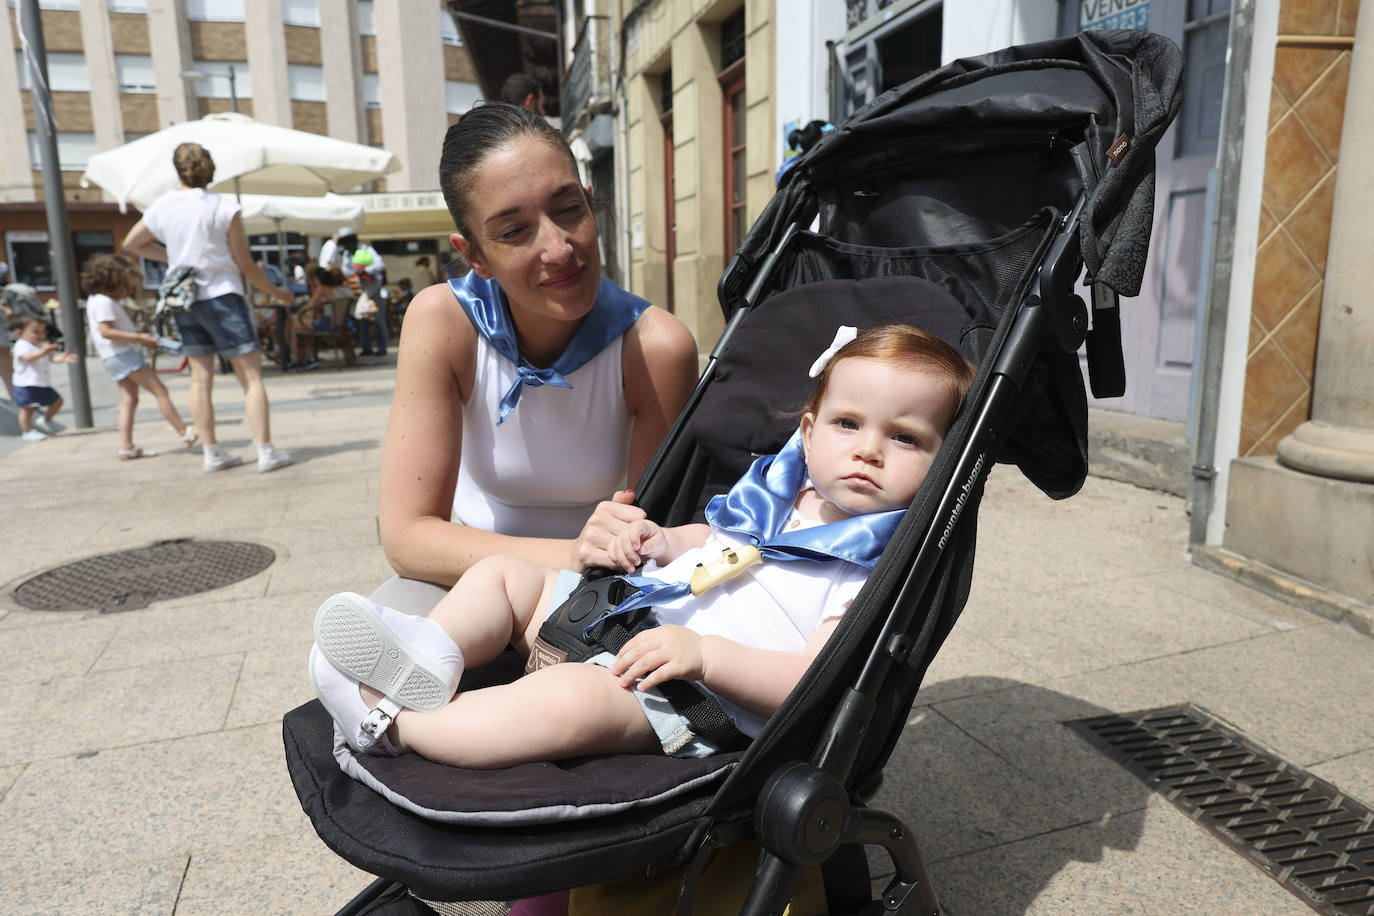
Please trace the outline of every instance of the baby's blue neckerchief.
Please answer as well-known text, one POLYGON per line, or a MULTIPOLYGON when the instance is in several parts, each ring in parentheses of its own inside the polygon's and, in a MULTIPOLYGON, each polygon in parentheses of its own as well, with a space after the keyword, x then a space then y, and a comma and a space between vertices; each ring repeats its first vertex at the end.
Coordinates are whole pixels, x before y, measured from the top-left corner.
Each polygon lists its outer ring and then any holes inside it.
POLYGON ((632 325, 651 303, 622 289, 606 278, 601 278, 597 296, 593 308, 582 321, 566 349, 549 368, 534 368, 519 354, 514 324, 497 281, 480 277, 472 270, 466 276, 448 281, 451 290, 476 329, 500 355, 516 367, 517 379, 501 398, 497 426, 504 422, 517 405, 523 388, 547 385, 571 388, 565 377, 587 363, 632 325))
MULTIPOLYGON (((765 560, 840 559, 871 570, 905 514, 905 508, 861 515, 813 527, 789 530, 785 527, 808 475, 799 430, 776 455, 758 458, 738 483, 726 494, 713 497, 706 510, 706 518, 713 527, 745 537, 758 548, 765 560)), ((668 583, 649 577, 625 576, 639 590, 594 622, 591 626, 612 615, 662 603, 690 593, 690 583, 668 583)))

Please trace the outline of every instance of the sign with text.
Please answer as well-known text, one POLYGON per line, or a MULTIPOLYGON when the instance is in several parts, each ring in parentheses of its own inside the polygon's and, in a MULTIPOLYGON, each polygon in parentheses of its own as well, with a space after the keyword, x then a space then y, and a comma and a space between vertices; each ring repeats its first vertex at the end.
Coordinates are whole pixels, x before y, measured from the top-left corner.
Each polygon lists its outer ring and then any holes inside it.
POLYGON ((1080 31, 1106 29, 1149 29, 1150 0, 1080 0, 1080 31))

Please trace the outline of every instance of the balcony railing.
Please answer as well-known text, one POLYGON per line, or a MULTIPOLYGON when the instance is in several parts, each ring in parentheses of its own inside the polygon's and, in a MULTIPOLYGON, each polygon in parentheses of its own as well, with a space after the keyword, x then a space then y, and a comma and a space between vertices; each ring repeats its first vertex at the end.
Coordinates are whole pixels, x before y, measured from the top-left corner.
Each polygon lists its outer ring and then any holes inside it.
POLYGON ((572 58, 563 81, 560 99, 560 114, 565 134, 584 126, 597 104, 611 99, 609 17, 592 15, 585 18, 573 50, 572 58))

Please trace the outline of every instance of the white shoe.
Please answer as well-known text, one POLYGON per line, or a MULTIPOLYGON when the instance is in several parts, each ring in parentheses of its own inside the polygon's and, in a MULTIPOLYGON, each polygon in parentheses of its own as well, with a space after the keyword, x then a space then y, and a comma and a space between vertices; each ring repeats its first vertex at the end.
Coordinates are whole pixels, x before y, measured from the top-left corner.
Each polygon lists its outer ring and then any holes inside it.
POLYGON ((260 456, 258 460, 258 472, 265 473, 293 464, 293 457, 288 453, 273 451, 269 456, 265 457, 260 456))
POLYGON ((39 429, 35 428, 21 434, 24 441, 39 441, 47 439, 49 436, 39 429))
POLYGON ((33 422, 34 427, 46 434, 50 435, 54 435, 62 431, 66 428, 64 425, 54 420, 49 420, 43 417, 37 417, 33 422))
POLYGON ((217 456, 205 455, 203 462, 203 473, 212 473, 240 465, 242 461, 241 457, 237 454, 222 452, 217 456))
POLYGON ((386 732, 396 715, 401 709, 400 705, 385 697, 375 708, 369 708, 360 695, 358 681, 341 672, 322 655, 317 646, 312 646, 309 658, 309 674, 317 696, 334 721, 336 729, 352 749, 358 753, 394 757, 399 756, 399 752, 386 736, 386 732))
POLYGON ((189 447, 193 446, 198 439, 198 434, 195 429, 194 425, 188 424, 185 432, 181 437, 185 446, 189 447))
POLYGON ((453 698, 464 663, 460 649, 435 621, 386 609, 355 593, 339 593, 322 603, 314 622, 315 643, 324 657, 344 674, 379 691, 405 708, 425 711, 441 708, 453 698))

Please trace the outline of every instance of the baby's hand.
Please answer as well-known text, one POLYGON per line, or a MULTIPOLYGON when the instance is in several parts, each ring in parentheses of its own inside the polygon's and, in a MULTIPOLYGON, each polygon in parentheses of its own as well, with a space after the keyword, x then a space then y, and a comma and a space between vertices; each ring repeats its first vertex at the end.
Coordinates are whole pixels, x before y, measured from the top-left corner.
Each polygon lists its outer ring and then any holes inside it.
POLYGON ((611 673, 618 676, 622 687, 629 688, 637 678, 643 678, 638 687, 641 692, 671 679, 700 680, 705 677, 705 662, 702 637, 693 631, 677 625, 662 625, 642 632, 625 644, 610 667, 611 673))
POLYGON ((624 527, 608 546, 607 552, 613 564, 630 573, 645 561, 662 555, 666 546, 666 538, 662 528, 646 518, 633 521, 624 527))
POLYGON ((64 352, 56 355, 52 358, 54 362, 65 363, 75 363, 79 358, 77 354, 69 352, 64 352))

